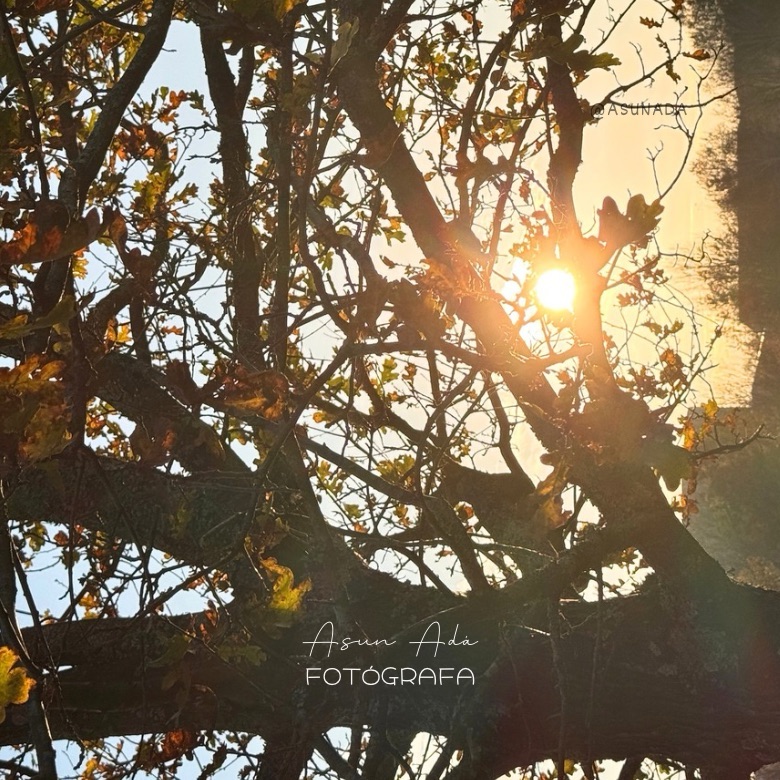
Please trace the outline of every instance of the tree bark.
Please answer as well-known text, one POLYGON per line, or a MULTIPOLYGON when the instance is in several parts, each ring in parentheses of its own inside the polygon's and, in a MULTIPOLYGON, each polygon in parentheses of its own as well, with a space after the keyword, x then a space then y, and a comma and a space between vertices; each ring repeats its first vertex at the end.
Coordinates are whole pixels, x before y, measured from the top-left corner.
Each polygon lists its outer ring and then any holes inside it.
MULTIPOLYGON (((221 661, 219 649, 237 640, 236 626, 250 622, 246 615, 223 613, 225 631, 206 641, 193 639, 183 659, 167 666, 160 662, 173 637, 200 625, 203 616, 87 621, 45 627, 43 636, 28 628, 24 636, 34 662, 44 663, 48 648, 58 665, 71 667, 43 686, 54 738, 87 738, 165 730, 174 722, 195 729, 227 729, 273 736, 282 725, 289 735, 305 723, 319 734, 335 726, 366 726, 441 734, 464 751, 463 773, 470 764, 489 777, 556 755, 561 731, 561 694, 565 695, 565 755, 576 760, 617 759, 648 753, 716 771, 727 767, 734 777, 780 759, 780 594, 732 585, 724 607, 744 633, 727 637, 705 612, 669 612, 668 595, 657 584, 635 597, 601 603, 562 603, 559 645, 554 654, 546 615, 531 603, 506 605, 502 620, 466 604, 447 608, 438 592, 401 583, 368 570, 353 582, 349 597, 356 621, 370 638, 396 638, 396 645, 373 652, 334 651, 328 660, 308 656, 306 645, 334 612, 313 606, 298 624, 272 640, 259 627, 255 639, 269 656, 269 662, 254 664, 221 661), (348 668, 369 668, 469 667, 475 673, 475 685, 432 684, 368 686, 348 683, 348 668), (447 647, 434 660, 424 647, 419 659, 410 639, 409 621, 418 618, 420 629, 437 619, 446 638, 458 625, 458 636, 479 641, 472 647, 447 647), (328 686, 314 679, 307 684, 304 666, 340 667, 342 684, 328 686), (163 690, 163 679, 181 666, 180 697, 163 690)), ((14 707, 0 730, 0 742, 10 744, 24 740, 28 731, 23 709, 14 707)))

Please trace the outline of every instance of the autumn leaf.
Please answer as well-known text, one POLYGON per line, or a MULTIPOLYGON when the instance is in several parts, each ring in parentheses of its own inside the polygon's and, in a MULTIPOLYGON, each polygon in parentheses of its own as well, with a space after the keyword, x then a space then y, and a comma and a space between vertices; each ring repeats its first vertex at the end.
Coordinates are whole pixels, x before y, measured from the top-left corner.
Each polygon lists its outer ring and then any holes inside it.
POLYGON ((251 372, 240 366, 235 366, 226 376, 220 395, 223 402, 238 413, 256 414, 270 420, 277 420, 285 413, 289 392, 289 386, 286 378, 278 372, 271 370, 251 372))
POLYGON ((160 420, 153 430, 148 430, 146 426, 137 424, 129 437, 129 442, 131 446, 133 455, 137 457, 142 464, 149 466, 163 465, 170 460, 170 452, 176 441, 176 436, 168 420, 160 420))
POLYGON ((699 437, 692 419, 688 418, 683 422, 680 434, 683 448, 687 451, 692 451, 698 442, 699 437))
POLYGON ((93 208, 85 216, 71 219, 65 207, 58 201, 42 201, 36 205, 26 224, 19 228, 10 242, 0 245, 0 266, 9 266, 24 263, 51 262, 83 249, 99 237, 102 227, 102 222, 97 210, 93 208))
MULTIPOLYGON (((0 138, 4 139, 0 150, 0 182, 7 185, 14 172, 16 159, 21 153, 24 147, 21 119, 18 110, 14 107, 0 107, 0 138)), ((9 53, 0 46, 0 79, 5 79, 7 84, 13 83, 14 65, 9 53)))
POLYGON ((258 25, 278 24, 297 5, 306 0, 229 0, 228 4, 232 11, 251 22, 258 25))
POLYGON ((11 241, 0 247, 0 265, 12 265, 18 263, 25 262, 25 259, 36 241, 37 227, 33 222, 29 222, 18 230, 11 241))
POLYGON ((31 688, 36 684, 33 679, 29 677, 23 667, 15 667, 20 658, 8 647, 0 647, 0 723, 4 722, 6 715, 6 708, 13 704, 22 704, 28 700, 31 688))
POLYGON ((197 736, 193 731, 186 729, 177 729, 167 732, 164 736, 161 745, 156 757, 158 762, 167 762, 181 757, 190 752, 197 746, 198 742, 197 736))
POLYGON ((281 21, 294 7, 307 0, 273 0, 274 14, 277 19, 281 21))
POLYGON ((719 405, 715 399, 710 399, 703 405, 702 410, 704 414, 705 419, 712 420, 716 417, 719 409, 719 405))
POLYGON ((43 356, 37 355, 12 368, 0 368, 0 449, 5 457, 17 457, 29 462, 43 460, 63 450, 71 438, 68 429, 69 415, 62 384, 58 379, 66 367, 62 361, 46 361, 43 356))
POLYGON ((527 531, 531 534, 541 535, 540 541, 545 538, 547 533, 561 526, 566 522, 568 515, 563 509, 562 493, 567 484, 569 466, 561 459, 556 459, 553 470, 543 481, 538 484, 535 492, 537 506, 533 516, 528 524, 527 531))
POLYGON ((278 563, 274 558, 260 559, 260 563, 273 580, 271 597, 265 606, 272 617, 273 624, 281 627, 290 625, 295 615, 301 608, 305 594, 311 590, 311 581, 307 579, 296 585, 294 581, 294 575, 291 569, 278 563))
POLYGON ((656 228, 660 220, 660 216, 664 209, 658 198, 648 204, 642 194, 638 194, 631 197, 627 203, 625 215, 620 212, 614 200, 610 197, 605 197, 601 208, 598 212, 600 222, 598 239, 609 247, 620 247, 630 244, 634 244, 640 247, 646 247, 648 240, 648 234, 656 228))
POLYGON ((153 277, 156 269, 154 261, 150 257, 146 256, 137 248, 128 249, 127 244, 128 234, 126 221, 119 211, 115 209, 107 209, 105 219, 109 237, 116 247, 123 264, 132 277, 137 281, 148 297, 153 299, 155 295, 153 277))
POLYGON ((683 52, 683 56, 699 61, 708 60, 712 55, 707 51, 700 48, 692 52, 683 52))
POLYGON ((16 14, 29 19, 49 13, 54 11, 67 9, 71 4, 71 0, 18 0, 15 4, 11 2, 11 7, 13 7, 16 14))
POLYGON ((527 4, 527 0, 513 0, 511 7, 511 16, 512 22, 519 18, 523 16, 526 12, 527 4))
POLYGON ((196 406, 201 403, 203 395, 203 391, 194 381, 191 375, 187 364, 179 360, 171 360, 166 367, 166 376, 173 390, 179 398, 189 405, 196 406))
POLYGON ((431 339, 443 337, 448 323, 441 314, 442 305, 435 295, 428 290, 422 290, 407 279, 402 279, 391 284, 387 289, 389 302, 393 305, 396 319, 408 324, 431 339))

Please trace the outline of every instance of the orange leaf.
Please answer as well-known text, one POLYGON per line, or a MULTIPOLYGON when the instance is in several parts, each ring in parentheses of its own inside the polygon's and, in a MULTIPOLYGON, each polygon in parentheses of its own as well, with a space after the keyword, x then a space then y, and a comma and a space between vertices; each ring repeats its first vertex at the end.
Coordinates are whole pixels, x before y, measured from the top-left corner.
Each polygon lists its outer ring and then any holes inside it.
POLYGON ((115 245, 122 262, 131 275, 151 298, 155 298, 153 279, 155 264, 153 260, 141 252, 139 248, 127 249, 127 242, 128 235, 126 221, 119 211, 112 209, 106 211, 105 220, 107 224, 109 237, 115 245))
POLYGON ((159 752, 156 757, 159 762, 165 762, 179 758, 187 753, 197 747, 197 737, 195 733, 186 729, 178 729, 166 733, 162 741, 159 752))
POLYGON ((238 365, 227 377, 222 387, 221 396, 225 404, 240 412, 256 414, 271 420, 279 419, 286 409, 289 390, 287 379, 281 374, 272 370, 250 373, 238 365))
POLYGON ((703 49, 699 48, 692 52, 683 52, 683 56, 694 59, 698 61, 708 60, 712 56, 709 52, 703 49))
POLYGON ((0 247, 0 267, 25 263, 50 262, 74 253, 84 248, 98 237, 101 231, 101 220, 96 209, 92 209, 83 217, 71 219, 63 204, 55 200, 38 202, 25 225, 19 229, 11 241, 0 247))

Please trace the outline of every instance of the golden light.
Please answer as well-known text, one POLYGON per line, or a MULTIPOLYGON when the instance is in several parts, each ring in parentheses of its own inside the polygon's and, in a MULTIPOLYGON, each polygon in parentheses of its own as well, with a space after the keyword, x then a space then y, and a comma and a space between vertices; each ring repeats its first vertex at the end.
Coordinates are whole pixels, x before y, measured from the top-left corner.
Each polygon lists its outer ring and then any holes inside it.
POLYGON ((570 272, 559 269, 551 269, 541 274, 534 285, 534 291, 537 302, 541 307, 551 310, 573 310, 574 299, 576 292, 576 287, 574 278, 570 272))

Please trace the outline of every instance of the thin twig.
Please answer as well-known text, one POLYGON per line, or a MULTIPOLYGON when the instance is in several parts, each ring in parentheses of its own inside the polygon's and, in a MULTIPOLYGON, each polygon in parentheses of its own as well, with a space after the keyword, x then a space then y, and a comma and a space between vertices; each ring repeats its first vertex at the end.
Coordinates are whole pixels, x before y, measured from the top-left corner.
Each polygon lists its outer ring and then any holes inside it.
POLYGON ((0 8, 0 15, 3 25, 3 37, 6 38, 7 50, 10 54, 17 76, 24 92, 30 119, 30 127, 36 148, 36 161, 39 173, 41 193, 44 200, 49 200, 50 192, 44 156, 40 125, 36 104, 25 69, 21 62, 13 37, 12 30, 3 4, 0 8))

